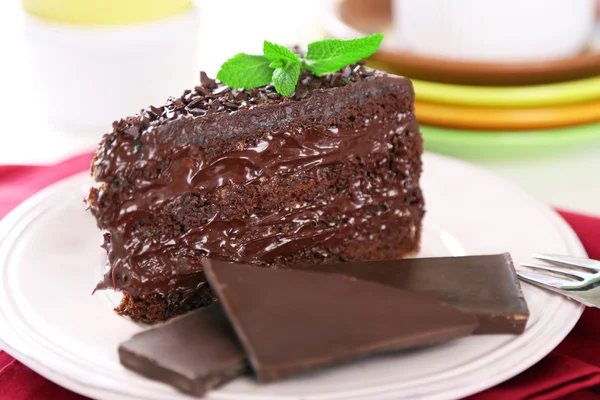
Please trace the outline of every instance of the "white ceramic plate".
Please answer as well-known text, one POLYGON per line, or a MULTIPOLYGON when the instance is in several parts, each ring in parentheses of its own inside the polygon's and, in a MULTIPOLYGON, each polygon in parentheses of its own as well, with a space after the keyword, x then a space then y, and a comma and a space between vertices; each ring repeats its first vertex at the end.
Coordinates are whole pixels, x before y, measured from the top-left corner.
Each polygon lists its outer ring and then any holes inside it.
MULTIPOLYGON (((100 248, 101 236, 91 215, 85 212, 82 199, 91 183, 87 174, 80 174, 52 186, 25 202, 0 223, 0 346, 28 366, 57 383, 77 392, 99 399, 167 399, 188 398, 165 385, 145 379, 121 367, 117 355, 117 344, 144 328, 113 313, 112 308, 119 297, 110 292, 90 293, 101 274, 103 256, 100 248)), ((479 335, 423 350, 383 355, 268 385, 259 384, 252 377, 240 378, 209 394, 209 399, 388 399, 411 398, 446 399, 462 397, 485 389, 508 379, 532 365, 552 350, 567 334, 578 320, 582 307, 557 295, 524 284, 531 315, 526 332, 521 336, 499 335, 479 335)), ((436 256, 492 253, 510 251, 516 263, 528 261, 533 252, 547 252, 586 256, 582 246, 568 225, 548 207, 493 175, 462 162, 426 153, 424 158, 425 172, 422 183, 427 204, 422 256, 436 256)))

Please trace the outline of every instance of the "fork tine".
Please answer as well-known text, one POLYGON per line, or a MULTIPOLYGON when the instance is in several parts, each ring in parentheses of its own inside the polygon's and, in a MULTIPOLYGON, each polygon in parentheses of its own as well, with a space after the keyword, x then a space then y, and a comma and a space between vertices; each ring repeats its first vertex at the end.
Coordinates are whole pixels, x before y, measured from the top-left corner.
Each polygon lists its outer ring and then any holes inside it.
POLYGON ((542 273, 546 272, 557 275, 562 278, 572 280, 578 282, 591 277, 591 274, 572 269, 548 266, 544 265, 533 264, 527 263, 523 263, 520 265, 542 273))
POLYGON ((591 273, 600 272, 600 261, 593 260, 588 258, 568 256, 552 254, 534 254, 533 257, 550 263, 573 267, 578 267, 591 273))
POLYGON ((556 277, 547 274, 531 271, 517 271, 517 275, 523 280, 532 284, 540 286, 544 286, 557 289, 561 289, 566 288, 571 286, 566 281, 556 277))

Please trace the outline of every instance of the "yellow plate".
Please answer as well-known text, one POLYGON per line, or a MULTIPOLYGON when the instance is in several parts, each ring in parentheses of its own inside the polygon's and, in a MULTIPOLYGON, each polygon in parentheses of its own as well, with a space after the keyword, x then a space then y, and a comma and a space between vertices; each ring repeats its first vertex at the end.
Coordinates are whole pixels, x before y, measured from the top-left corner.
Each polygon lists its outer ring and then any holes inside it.
POLYGON ((182 13, 191 7, 193 0, 22 0, 23 8, 29 13, 43 19, 58 22, 83 25, 121 25, 156 20, 176 15, 182 13))
POLYGON ((600 121, 600 100, 592 102, 561 106, 533 108, 484 108, 431 103, 420 101, 415 101, 415 109, 418 120, 423 123, 436 126, 461 129, 498 130, 520 130, 552 128, 577 125, 593 122, 600 121))
POLYGON ((536 107, 577 103, 600 99, 600 76, 567 82, 538 85, 501 87, 485 86, 473 86, 457 85, 423 81, 412 79, 417 100, 437 103, 463 105, 497 107, 536 107))

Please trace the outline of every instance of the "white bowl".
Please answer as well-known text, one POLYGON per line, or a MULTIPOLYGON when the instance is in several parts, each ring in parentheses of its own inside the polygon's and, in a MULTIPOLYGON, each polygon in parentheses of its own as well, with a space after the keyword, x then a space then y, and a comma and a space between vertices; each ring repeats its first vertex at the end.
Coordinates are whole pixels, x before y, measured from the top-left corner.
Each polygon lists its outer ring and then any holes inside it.
POLYGON ((33 97, 38 103, 40 112, 44 112, 51 121, 62 127, 98 134, 99 129, 105 130, 110 128, 112 121, 137 113, 144 107, 163 104, 168 96, 181 94, 184 89, 191 88, 198 80, 197 49, 198 15, 194 8, 188 12, 163 20, 123 26, 97 27, 78 26, 48 22, 29 15, 25 16, 25 36, 31 63, 32 77, 36 90, 33 97))
POLYGON ((477 61, 506 62, 537 61, 564 58, 575 55, 585 49, 592 37, 595 25, 596 0, 393 0, 393 15, 395 35, 400 47, 406 50, 426 56, 458 60, 477 61))

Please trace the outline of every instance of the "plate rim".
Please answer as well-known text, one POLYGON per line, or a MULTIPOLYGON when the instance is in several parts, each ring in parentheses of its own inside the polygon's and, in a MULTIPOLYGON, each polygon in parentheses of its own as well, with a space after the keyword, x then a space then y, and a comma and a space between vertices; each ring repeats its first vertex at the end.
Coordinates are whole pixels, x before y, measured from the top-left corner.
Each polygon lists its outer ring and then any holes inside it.
POLYGON ((512 131, 541 130, 584 125, 600 121, 600 99, 587 102, 553 106, 525 108, 494 108, 435 103, 425 101, 415 100, 415 112, 419 122, 429 125, 462 130, 478 130, 489 131, 490 135, 498 131, 512 131))
POLYGON ((547 129, 516 131, 501 131, 467 130, 442 127, 421 123, 420 130, 424 139, 424 143, 427 150, 441 153, 447 156, 462 157, 474 160, 489 159, 497 159, 501 157, 513 158, 525 155, 529 156, 543 154, 549 154, 589 143, 595 143, 600 142, 600 136, 599 132, 600 122, 576 126, 547 129))
POLYGON ((597 100, 600 96, 600 75, 577 80, 522 86, 474 86, 427 81, 418 79, 411 79, 419 100, 427 101, 444 104, 477 106, 504 107, 508 108, 517 107, 533 107, 556 106, 597 100))
MULTIPOLYGON (((111 398, 124 399, 132 399, 133 394, 111 392, 105 388, 90 386, 53 370, 42 361, 36 360, 8 343, 0 337, 0 348, 7 352, 33 370, 62 386, 82 394, 95 397, 102 397, 110 394, 111 398)), ((577 322, 585 307, 573 307, 575 311, 568 324, 563 322, 559 328, 560 333, 556 335, 543 346, 543 350, 538 350, 535 356, 528 355, 528 361, 519 363, 517 368, 513 367, 504 368, 501 374, 496 373, 493 379, 489 379, 475 384, 471 383, 466 389, 462 387, 454 388, 451 396, 465 396, 486 389, 517 375, 544 357, 557 345, 563 340, 577 322)), ((515 185, 484 169, 463 161, 435 154, 427 153, 427 157, 436 158, 443 162, 450 162, 460 164, 462 168, 469 168, 478 170, 513 187, 519 194, 532 200, 538 210, 555 226, 563 241, 571 253, 578 253, 585 254, 582 244, 575 233, 562 217, 552 209, 515 185)), ((68 187, 71 182, 81 180, 85 171, 63 179, 47 187, 23 202, 10 212, 0 223, 0 256, 5 242, 13 226, 19 223, 23 216, 35 209, 35 205, 41 203, 43 199, 51 195, 63 186, 68 187)), ((394 392, 394 388, 387 385, 364 395, 403 395, 394 392)), ((235 398, 225 394, 217 398, 235 398)), ((448 398, 448 391, 441 397, 448 398)), ((433 393, 433 397, 440 393, 433 393)))

